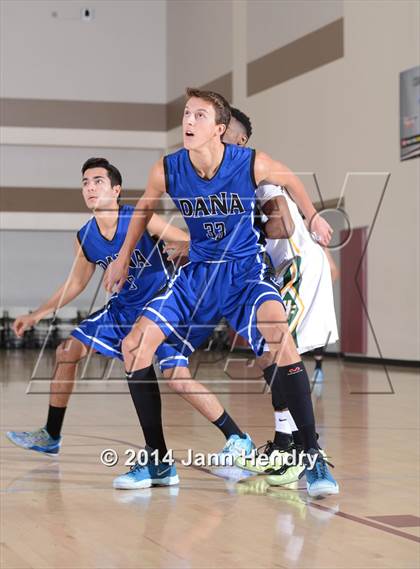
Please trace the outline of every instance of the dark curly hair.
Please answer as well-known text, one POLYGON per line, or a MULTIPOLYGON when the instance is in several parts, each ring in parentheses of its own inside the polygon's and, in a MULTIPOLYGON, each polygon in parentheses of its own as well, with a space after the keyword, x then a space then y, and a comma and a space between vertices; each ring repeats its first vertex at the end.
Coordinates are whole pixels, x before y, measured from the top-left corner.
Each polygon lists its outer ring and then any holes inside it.
POLYGON ((252 126, 250 118, 245 114, 237 108, 231 107, 231 113, 232 117, 242 124, 246 132, 246 135, 248 139, 251 137, 252 133, 252 126))

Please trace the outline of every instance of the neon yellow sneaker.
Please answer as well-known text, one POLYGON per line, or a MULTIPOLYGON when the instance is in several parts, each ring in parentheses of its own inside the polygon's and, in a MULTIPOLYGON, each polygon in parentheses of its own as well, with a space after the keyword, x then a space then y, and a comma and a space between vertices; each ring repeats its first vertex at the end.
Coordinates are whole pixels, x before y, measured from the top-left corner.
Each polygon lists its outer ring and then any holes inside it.
POLYGON ((304 474, 305 470, 305 464, 298 464, 293 466, 284 466, 274 473, 266 477, 266 482, 271 486, 281 486, 291 484, 298 481, 304 474))
MULTIPOLYGON (((301 448, 296 455, 296 460, 294 464, 286 464, 275 472, 270 472, 270 475, 266 479, 270 486, 279 486, 288 485, 298 481, 302 478, 305 472, 306 464, 304 458, 305 454, 301 448)), ((324 450, 318 448, 319 455, 324 459, 326 459, 326 454, 324 450)))
POLYGON ((236 466, 257 474, 270 474, 280 469, 287 464, 295 463, 298 459, 299 451, 293 446, 291 446, 287 449, 282 449, 276 445, 271 441, 267 441, 268 442, 254 450, 247 456, 240 455, 235 461, 236 466))

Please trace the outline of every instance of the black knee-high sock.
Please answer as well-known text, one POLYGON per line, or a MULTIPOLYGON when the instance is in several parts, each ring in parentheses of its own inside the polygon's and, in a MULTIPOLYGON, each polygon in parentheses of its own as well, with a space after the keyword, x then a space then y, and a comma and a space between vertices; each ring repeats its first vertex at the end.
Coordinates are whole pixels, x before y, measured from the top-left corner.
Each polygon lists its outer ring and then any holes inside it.
MULTIPOLYGON (((270 380, 266 379, 271 388, 272 404, 274 411, 281 411, 287 409, 288 407, 286 399, 282 391, 282 387, 279 381, 275 381, 270 385, 270 380)), ((266 377, 266 371, 267 375, 271 375, 271 380, 273 375, 273 370, 271 369, 275 366, 271 366, 264 371, 264 377, 266 377)))
POLYGON ((159 460, 162 460, 167 452, 167 449, 164 437, 161 414, 161 400, 159 387, 156 375, 152 364, 150 367, 137 370, 127 375, 127 379, 132 399, 143 431, 146 445, 158 451, 159 460))
POLYGON ((242 438, 245 438, 245 434, 241 430, 229 414, 224 410, 221 416, 212 423, 220 429, 227 439, 232 435, 236 434, 242 438))
POLYGON ((61 431, 65 413, 66 411, 66 407, 56 407, 49 404, 49 409, 48 413, 47 422, 45 428, 51 437, 57 440, 60 436, 61 431))
MULTIPOLYGON (((264 376, 271 389, 272 401, 272 405, 275 412, 283 411, 288 408, 288 405, 282 389, 281 382, 277 381, 272 382, 274 369, 276 366, 272 365, 264 370, 264 376)), ((294 430, 292 426, 292 436, 294 444, 299 446, 303 446, 303 442, 302 437, 298 430, 294 430)), ((285 445, 285 439, 279 435, 276 430, 274 439, 274 443, 281 447, 285 445)))
POLYGON ((291 365, 279 367, 274 364, 264 370, 264 376, 271 389, 273 394, 283 395, 288 408, 291 413, 303 439, 304 449, 317 448, 317 444, 315 428, 315 422, 311 398, 309 380, 303 363, 301 361, 291 365))

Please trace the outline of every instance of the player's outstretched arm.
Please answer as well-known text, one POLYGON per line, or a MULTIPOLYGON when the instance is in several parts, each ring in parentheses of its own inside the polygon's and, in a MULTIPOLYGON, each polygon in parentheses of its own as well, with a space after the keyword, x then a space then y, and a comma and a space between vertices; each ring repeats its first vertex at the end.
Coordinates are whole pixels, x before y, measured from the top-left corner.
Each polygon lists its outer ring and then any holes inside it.
POLYGON ((268 221, 264 224, 264 232, 267 238, 272 239, 287 239, 293 236, 295 227, 287 202, 284 196, 278 196, 272 198, 265 203, 262 207, 264 214, 268 217, 268 221))
POLYGON ((283 239, 292 237, 295 229, 295 225, 288 206, 287 201, 284 195, 284 190, 278 186, 270 184, 262 184, 257 187, 256 192, 256 198, 263 212, 268 219, 264 226, 264 232, 266 237, 270 239, 283 239))
POLYGON ((165 241, 164 251, 168 256, 168 260, 173 261, 183 258, 187 258, 189 253, 190 238, 188 233, 168 223, 162 216, 155 214, 154 213, 147 227, 149 233, 165 241))
POLYGON ((180 241, 185 242, 189 242, 190 238, 187 232, 172 225, 161 216, 157 214, 153 214, 147 226, 147 229, 151 235, 153 235, 164 241, 171 241, 175 242, 180 241))
POLYGON ((166 190, 165 183, 165 176, 162 158, 152 168, 145 192, 136 205, 135 210, 131 219, 125 240, 116 260, 109 264, 104 277, 104 287, 109 292, 119 292, 122 288, 127 278, 130 260, 131 255, 138 241, 144 233, 157 205, 159 200, 166 190))
POLYGON ((70 273, 64 284, 45 302, 41 306, 31 313, 17 317, 12 326, 14 332, 16 336, 21 337, 25 331, 34 326, 42 319, 56 311, 70 302, 80 294, 85 288, 92 277, 95 270, 95 265, 87 260, 77 240, 75 246, 75 259, 70 273))
POLYGON ((274 160, 266 154, 261 152, 256 153, 254 172, 256 184, 269 183, 286 187, 292 198, 296 203, 304 215, 309 221, 312 233, 315 234, 317 239, 321 245, 327 246, 331 239, 332 229, 328 223, 320 216, 317 213, 300 179, 286 166, 280 162, 274 160))

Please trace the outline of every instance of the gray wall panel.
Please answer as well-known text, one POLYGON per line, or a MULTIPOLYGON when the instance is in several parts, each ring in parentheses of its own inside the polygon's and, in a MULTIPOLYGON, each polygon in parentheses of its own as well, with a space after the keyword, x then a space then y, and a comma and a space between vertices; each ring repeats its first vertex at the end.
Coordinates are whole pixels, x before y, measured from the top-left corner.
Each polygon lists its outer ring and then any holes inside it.
MULTIPOLYGON (((0 270, 1 274, 0 287, 0 306, 4 308, 21 307, 35 308, 47 299, 65 280, 71 269, 74 255, 73 245, 75 238, 75 232, 67 231, 0 231, 0 270)), ((84 310, 88 309, 91 303, 102 271, 97 270, 90 284, 80 297, 70 304, 84 310)), ((104 304, 105 298, 102 288, 95 305, 99 307, 104 304)))
POLYGON ((123 178, 123 187, 127 189, 137 189, 145 187, 151 166, 162 156, 159 150, 138 149, 66 147, 28 146, 21 146, 3 145, 0 149, 0 185, 8 187, 28 187, 79 188, 81 183, 81 166, 87 158, 94 156, 103 156, 116 165, 121 171, 123 178))
POLYGON ((183 94, 187 86, 196 87, 206 84, 232 71, 232 1, 225 1, 201 0, 197 2, 186 0, 170 0, 167 4, 167 27, 168 31, 167 48, 167 66, 168 98, 169 102, 183 94))
POLYGON ((162 0, 118 1, 91 0, 87 2, 76 0, 47 1, 43 0, 1 0, 0 5, 1 44, 0 57, 2 73, 1 96, 13 98, 56 99, 70 100, 159 103, 166 103, 166 2, 162 0), (87 7, 94 10, 94 19, 88 22, 81 20, 81 10, 87 7))

